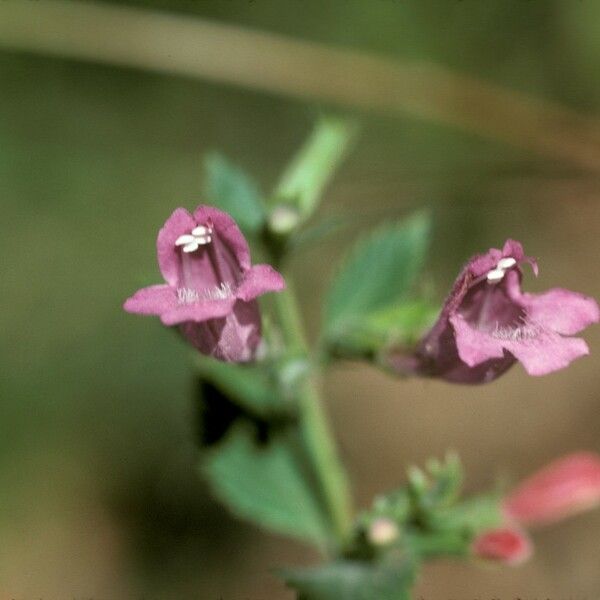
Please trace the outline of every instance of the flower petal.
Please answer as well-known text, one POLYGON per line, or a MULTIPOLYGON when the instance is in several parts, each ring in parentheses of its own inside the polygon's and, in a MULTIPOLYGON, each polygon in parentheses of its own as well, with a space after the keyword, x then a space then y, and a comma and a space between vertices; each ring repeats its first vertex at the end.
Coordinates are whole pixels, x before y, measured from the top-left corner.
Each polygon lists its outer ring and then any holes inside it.
POLYGON ((260 335, 261 325, 259 308, 256 302, 249 303, 237 301, 231 312, 224 318, 216 319, 199 323, 195 323, 190 321, 182 323, 180 327, 182 333, 187 340, 202 353, 227 362, 245 362, 253 360, 261 339, 260 335))
POLYGON ((454 329, 457 349, 460 359, 470 367, 473 367, 490 359, 499 359, 504 357, 504 346, 503 341, 495 338, 488 333, 474 328, 459 314, 453 314, 449 319, 454 329))
MULTIPOLYGON (((199 205, 194 212, 194 220, 202 226, 212 221, 213 227, 213 236, 218 235, 229 251, 233 253, 237 262, 243 271, 249 269, 251 264, 248 245, 243 235, 234 220, 228 214, 210 206, 199 205)), ((197 226, 195 222, 193 228, 197 226)))
POLYGON ((226 317, 232 310, 236 299, 231 297, 223 299, 213 299, 191 304, 184 304, 176 306, 167 312, 161 314, 161 320, 164 325, 171 326, 179 324, 188 321, 199 322, 226 317))
POLYGON ((545 327, 564 335, 570 335, 580 332, 591 324, 599 321, 600 311, 597 303, 593 298, 561 288, 554 288, 541 294, 522 293, 515 299, 524 306, 527 312, 528 319, 545 327))
POLYGON ((502 255, 505 257, 512 257, 518 262, 522 261, 525 257, 523 247, 521 243, 510 238, 505 241, 502 251, 502 255))
POLYGON ((582 338, 563 337, 549 330, 542 330, 534 337, 526 339, 502 340, 504 347, 522 363, 528 374, 536 376, 545 375, 568 366, 574 360, 589 353, 588 345, 582 338))
POLYGON ((183 208, 177 208, 167 220, 159 232, 157 239, 157 253, 159 266, 162 274, 166 282, 173 286, 177 286, 179 271, 180 260, 179 253, 175 245, 177 241, 182 235, 187 234, 196 226, 196 223, 188 211, 183 208))
POLYGON ((123 306, 124 310, 131 313, 150 315, 160 315, 174 309, 177 305, 177 297, 174 289, 168 285, 160 284, 162 285, 155 285, 143 288, 139 290, 132 296, 126 300, 123 306))
POLYGON ((240 284, 236 292, 237 298, 245 301, 249 301, 265 293, 281 291, 285 288, 285 282, 283 276, 270 266, 265 264, 253 265, 250 270, 245 273, 244 278, 240 284))
POLYGON ((504 245, 502 252, 504 257, 511 257, 515 259, 517 263, 526 262, 530 264, 535 275, 537 276, 539 271, 537 261, 533 257, 527 256, 525 254, 521 243, 512 239, 507 239, 504 245))

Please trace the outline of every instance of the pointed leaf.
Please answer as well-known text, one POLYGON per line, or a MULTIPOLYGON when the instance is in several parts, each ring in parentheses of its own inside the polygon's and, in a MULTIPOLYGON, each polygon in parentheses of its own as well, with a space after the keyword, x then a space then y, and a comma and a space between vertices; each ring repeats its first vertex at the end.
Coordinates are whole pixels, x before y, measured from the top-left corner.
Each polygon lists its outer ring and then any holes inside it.
POLYGON ((325 310, 326 328, 330 334, 339 335, 348 324, 364 318, 368 315, 397 303, 406 297, 422 265, 427 247, 430 225, 427 216, 419 214, 401 223, 382 227, 356 245, 335 278, 326 302, 325 310))
POLYGON ((271 370, 270 365, 256 364, 249 365, 223 362, 210 357, 197 355, 195 361, 198 372, 202 378, 211 383, 234 402, 253 414, 265 418, 281 414, 291 414, 294 409, 293 404, 281 391, 278 387, 275 375, 271 370))
POLYGON ((318 501, 314 496, 300 456, 297 439, 290 433, 278 433, 265 445, 257 445, 250 428, 237 426, 229 435, 224 442, 212 450, 205 459, 203 469, 216 496, 236 514, 269 529, 321 545, 327 537, 327 526, 318 501))
POLYGON ((298 591, 300 600, 409 600, 411 587, 414 581, 414 566, 411 561, 392 552, 390 556, 386 557, 382 562, 353 561, 349 560, 335 562, 322 566, 306 569, 284 570, 279 573, 290 586, 298 591))
POLYGON ((241 169, 230 162, 223 156, 217 153, 211 153, 205 159, 206 187, 205 192, 207 201, 231 215, 245 233, 256 233, 261 227, 265 219, 265 212, 261 200, 261 193, 256 183, 241 169))

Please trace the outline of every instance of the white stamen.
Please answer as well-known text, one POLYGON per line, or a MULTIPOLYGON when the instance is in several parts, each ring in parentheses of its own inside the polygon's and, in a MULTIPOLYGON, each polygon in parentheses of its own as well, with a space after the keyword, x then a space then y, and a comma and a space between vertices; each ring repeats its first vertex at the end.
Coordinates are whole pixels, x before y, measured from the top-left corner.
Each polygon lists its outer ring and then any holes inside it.
POLYGON ((198 226, 192 230, 191 234, 194 236, 204 236, 212 233, 212 229, 208 227, 202 226, 198 226))
POLYGON ((182 235, 178 238, 177 239, 175 243, 176 246, 180 246, 189 244, 195 241, 195 239, 193 235, 185 234, 183 235, 182 235))
POLYGON ((500 269, 505 270, 510 268, 514 266, 517 262, 514 258, 510 257, 505 257, 507 258, 503 258, 498 262, 497 267, 497 269, 500 269))
POLYGON ((199 245, 205 245, 211 242, 212 239, 211 236, 199 236, 194 239, 194 241, 199 245))
POLYGON ((488 283, 493 284, 499 283, 503 278, 505 274, 504 270, 500 268, 496 268, 498 269, 490 270, 487 275, 487 279, 488 283))
POLYGON ((194 252, 194 251, 198 249, 199 245, 196 240, 195 240, 183 246, 183 252, 188 253, 194 252))
POLYGON ((191 234, 185 234, 180 236, 175 242, 175 246, 183 246, 183 252, 190 253, 197 250, 199 246, 211 243, 212 239, 211 235, 213 231, 212 227, 208 226, 197 226, 192 230, 191 234))

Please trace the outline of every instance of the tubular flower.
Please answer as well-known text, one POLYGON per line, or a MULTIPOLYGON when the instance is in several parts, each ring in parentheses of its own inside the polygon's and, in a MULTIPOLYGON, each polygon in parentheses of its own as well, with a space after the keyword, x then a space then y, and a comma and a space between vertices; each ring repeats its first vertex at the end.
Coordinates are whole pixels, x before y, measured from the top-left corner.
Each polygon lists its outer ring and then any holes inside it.
POLYGON ((527 535, 519 529, 506 527, 485 531, 476 537, 471 546, 471 551, 473 555, 487 560, 496 561, 515 566, 521 564, 531 557, 533 550, 532 545, 527 535))
POLYGON ((508 520, 526 525, 534 525, 551 523, 586 510, 600 504, 600 456, 590 452, 580 452, 566 456, 551 463, 544 468, 523 481, 505 500, 503 506, 505 515, 508 520))
POLYGON ((493 248, 486 253, 470 259, 458 277, 437 321, 420 343, 415 354, 411 356, 392 354, 389 359, 393 369, 463 383, 485 383, 494 380, 519 360, 530 375, 540 376, 566 367, 573 360, 588 353, 588 346, 582 338, 570 337, 599 320, 599 307, 594 299, 565 289, 555 288, 541 294, 524 293, 521 289, 522 263, 529 263, 537 276, 537 261, 525 255, 520 243, 509 239, 501 250, 493 248))
POLYGON ((158 263, 166 283, 140 289, 124 303, 124 309, 131 313, 159 316, 163 324, 178 327, 186 339, 201 352, 223 361, 242 362, 254 359, 260 339, 260 315, 256 298, 267 292, 281 291, 285 287, 284 278, 269 265, 251 265, 248 245, 237 225, 229 215, 213 207, 199 206, 192 215, 184 208, 177 208, 158 233, 157 244, 158 263))

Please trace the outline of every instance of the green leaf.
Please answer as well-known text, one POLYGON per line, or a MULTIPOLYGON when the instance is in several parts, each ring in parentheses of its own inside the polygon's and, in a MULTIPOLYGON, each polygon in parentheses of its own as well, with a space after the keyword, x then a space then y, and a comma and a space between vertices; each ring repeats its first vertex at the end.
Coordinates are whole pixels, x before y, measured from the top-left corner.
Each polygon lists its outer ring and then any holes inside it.
POLYGON ((279 388, 272 365, 258 363, 250 365, 228 363, 204 356, 196 356, 195 363, 200 376, 214 385, 235 403, 241 406, 253 414, 265 418, 279 414, 292 414, 294 406, 290 399, 285 396, 279 388))
POLYGON ((298 591, 300 600, 409 600, 411 588, 414 582, 415 570, 413 563, 405 555, 392 551, 382 560, 377 562, 357 561, 339 561, 318 567, 303 569, 289 569, 280 571, 280 575, 284 578, 288 585, 298 591))
POLYGON ((430 328, 439 313, 439 307, 422 300, 416 300, 384 308, 367 316, 365 327, 370 331, 386 337, 388 343, 407 345, 412 345, 419 339, 424 331, 430 328))
POLYGON ((330 340, 332 349, 336 355, 347 357, 357 357, 374 356, 383 348, 392 347, 410 347, 417 343, 425 331, 431 327, 439 313, 439 307, 435 307, 428 302, 421 300, 417 300, 390 306, 376 312, 347 320, 342 328, 338 329, 334 345, 334 340, 330 340))
POLYGON ((230 214, 244 232, 249 233, 256 233, 261 227, 265 220, 265 212, 261 200, 261 193, 256 183, 242 170, 228 161, 225 157, 217 153, 212 153, 206 156, 204 165, 206 178, 205 183, 206 187, 205 191, 207 200, 222 210, 230 214))
MULTIPOLYGON (((310 136, 294 157, 280 179, 273 196, 274 209, 273 214, 277 221, 282 206, 292 210, 297 214, 297 219, 286 219, 284 227, 290 231, 299 223, 307 219, 315 210, 326 186, 348 151, 357 129, 355 122, 342 118, 330 116, 319 119, 310 136)), ((287 232, 275 221, 272 228, 279 233, 287 232)))
POLYGON ((314 496, 300 456, 299 441, 290 433, 278 433, 267 444, 259 445, 255 442, 251 428, 239 426, 232 430, 223 443, 211 450, 204 462, 203 468, 216 496, 239 516, 271 530, 322 545, 328 537, 326 521, 318 501, 314 496))
POLYGON ((343 334, 344 329, 376 312, 396 305, 406 297, 423 263, 427 247, 430 227, 429 218, 424 214, 418 214, 407 220, 390 226, 382 227, 356 245, 333 282, 325 306, 326 330, 335 337, 343 334))

